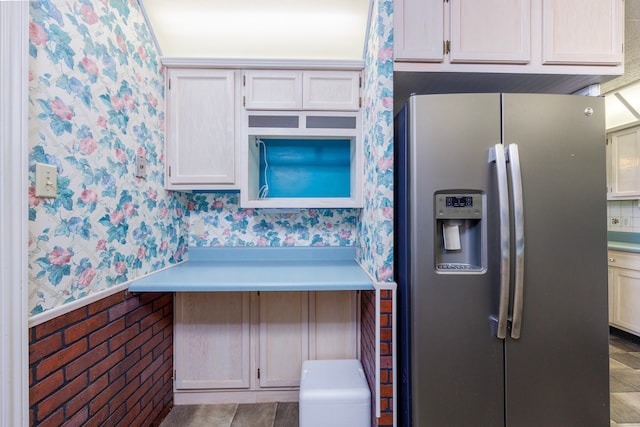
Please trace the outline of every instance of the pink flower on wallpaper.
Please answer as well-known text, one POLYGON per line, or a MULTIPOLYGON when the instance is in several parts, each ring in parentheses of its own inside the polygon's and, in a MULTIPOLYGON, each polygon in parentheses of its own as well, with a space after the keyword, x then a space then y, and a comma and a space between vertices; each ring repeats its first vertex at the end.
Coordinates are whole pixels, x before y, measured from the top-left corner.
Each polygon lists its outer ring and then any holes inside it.
POLYGON ((175 212, 176 212, 176 217, 181 218, 183 214, 182 209, 178 207, 175 212))
POLYGON ((97 244, 96 247, 96 251, 102 251, 106 250, 106 240, 102 239, 100 239, 97 244))
POLYGON ((293 236, 288 236, 284 239, 283 244, 286 246, 294 246, 296 242, 296 238, 293 236))
POLYGON ((123 205, 123 210, 125 215, 128 216, 133 216, 135 212, 135 207, 133 203, 131 202, 125 202, 123 205))
POLYGON ((127 48, 126 43, 122 36, 119 34, 116 35, 116 40, 117 44, 121 51, 126 52, 127 52, 128 49, 127 48))
POLYGON ((124 163, 126 163, 127 159, 126 153, 123 149, 119 148, 116 148, 115 153, 115 155, 119 162, 124 163))
POLYGON ((147 152, 145 147, 143 146, 139 146, 137 149, 137 155, 142 156, 146 156, 147 152))
POLYGON ((237 211, 233 213, 232 217, 235 222, 241 221, 244 219, 245 215, 245 213, 240 211, 237 211))
POLYGON ((388 267, 382 267, 378 269, 377 273, 377 277, 378 281, 386 281, 392 278, 393 276, 393 272, 392 268, 387 266, 388 267))
POLYGON ((115 211, 111 213, 110 214, 109 219, 112 225, 117 226, 121 223, 124 218, 124 213, 121 211, 115 211))
POLYGON ((212 208, 217 210, 225 208, 224 207, 224 201, 219 199, 215 199, 217 200, 214 200, 211 206, 212 208))
POLYGON ((83 5, 80 10, 80 12, 84 20, 87 24, 94 24, 98 22, 98 17, 94 10, 91 6, 83 5))
POLYGON ((147 193, 147 197, 152 200, 156 200, 157 198, 157 191, 152 188, 149 188, 146 193, 147 193))
POLYGON ((78 284, 81 286, 88 286, 92 281, 95 277, 97 272, 96 269, 92 268, 93 267, 88 267, 81 273, 78 279, 78 284))
POLYGON ((135 106, 133 98, 130 94, 125 94, 123 98, 124 103, 126 108, 132 110, 136 107, 135 106))
POLYGON ((160 244, 159 246, 159 250, 162 252, 166 252, 168 248, 168 242, 163 240, 160 244))
POLYGON ((115 270, 118 275, 121 275, 127 272, 127 266, 125 262, 123 261, 119 261, 115 263, 115 270))
POLYGON ((93 138, 88 137, 83 139, 80 143, 80 149, 83 153, 88 154, 92 154, 98 147, 97 143, 96 142, 93 138))
POLYGON ((59 117, 66 120, 71 120, 73 116, 73 112, 61 99, 57 98, 49 104, 50 107, 53 113, 54 114, 59 117))
POLYGON ((378 160, 378 169, 380 172, 384 172, 390 169, 393 165, 393 158, 387 157, 383 157, 378 160))
POLYGON ((394 105, 393 101, 393 97, 386 97, 382 98, 382 104, 384 108, 389 110, 393 110, 393 105, 394 105))
POLYGON ((152 107, 156 108, 158 103, 157 99, 150 94, 147 94, 147 100, 152 107))
POLYGON ((138 249, 137 253, 137 257, 142 260, 145 258, 146 252, 146 247, 144 246, 140 246, 138 249))
POLYGON ((256 244, 257 246, 261 246, 262 247, 267 246, 267 240, 266 238, 261 236, 257 239, 256 244))
POLYGON ((350 239, 351 237, 351 232, 347 230, 341 230, 339 233, 340 238, 346 240, 350 239))
POLYGON ((168 208, 166 206, 162 206, 160 209, 159 216, 162 220, 163 219, 167 216, 168 212, 168 208))
POLYGON ((196 203, 191 200, 190 199, 187 203, 187 209, 188 211, 192 211, 194 210, 196 205, 194 204, 196 203))
POLYGON ((325 223, 324 226, 325 229, 328 230, 332 229, 333 228, 333 224, 331 223, 325 223))
POLYGON ((317 209, 309 209, 308 211, 308 215, 313 218, 315 218, 319 217, 319 213, 317 209))
POLYGON ((35 186, 29 186, 28 192, 29 198, 29 205, 30 207, 34 207, 38 206, 42 202, 41 198, 35 196, 35 186))
POLYGON ((139 46, 138 51, 138 53, 143 62, 145 59, 146 61, 146 57, 147 57, 145 49, 141 46, 139 46))
POLYGON ((393 207, 389 206, 387 206, 382 208, 382 214, 384 218, 389 220, 393 220, 394 215, 394 211, 393 207))
POLYGON ((48 36, 43 27, 36 23, 32 22, 29 25, 29 36, 32 43, 36 45, 40 45, 44 46, 48 40, 48 36))
POLYGON ((111 96, 110 99, 111 104, 114 110, 118 111, 122 111, 125 107, 125 103, 123 99, 117 96, 111 96))
POLYGON ((378 52, 378 60, 381 62, 385 62, 393 58, 393 49, 389 48, 381 48, 378 52))
POLYGON ((99 71, 97 64, 92 60, 87 57, 85 57, 81 60, 81 64, 84 69, 88 74, 97 75, 98 75, 99 71))
POLYGON ((52 252, 48 255, 48 259, 51 264, 56 265, 63 265, 69 263, 71 259, 71 252, 66 249, 56 246, 52 252))
POLYGON ((96 125, 97 123, 97 126, 101 127, 106 129, 107 127, 107 119, 103 116, 99 116, 96 125))
POLYGON ((97 193, 94 191, 90 189, 86 189, 84 190, 83 190, 80 196, 80 200, 85 204, 95 203, 97 201, 98 197, 97 193))

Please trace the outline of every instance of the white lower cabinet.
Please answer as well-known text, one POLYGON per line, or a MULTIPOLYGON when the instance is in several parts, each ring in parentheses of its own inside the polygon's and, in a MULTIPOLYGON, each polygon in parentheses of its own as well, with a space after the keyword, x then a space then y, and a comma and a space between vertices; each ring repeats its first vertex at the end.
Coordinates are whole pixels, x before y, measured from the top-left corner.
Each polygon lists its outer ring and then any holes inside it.
POLYGON ((615 251, 609 251, 608 259, 609 271, 609 320, 611 325, 635 334, 640 335, 640 302, 640 254, 615 251))
POLYGON ((174 315, 175 322, 174 353, 175 373, 174 404, 236 403, 297 400, 302 361, 311 359, 359 358, 359 295, 357 291, 273 292, 194 292, 176 293, 174 315))

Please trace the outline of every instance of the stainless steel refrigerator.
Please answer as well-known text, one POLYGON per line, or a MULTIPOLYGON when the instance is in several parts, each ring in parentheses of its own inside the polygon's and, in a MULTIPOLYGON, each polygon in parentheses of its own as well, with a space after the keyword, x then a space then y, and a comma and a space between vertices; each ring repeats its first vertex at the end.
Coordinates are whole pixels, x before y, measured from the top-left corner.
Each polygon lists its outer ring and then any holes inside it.
POLYGON ((609 426, 609 407, 604 104, 602 98, 562 95, 502 94, 413 95, 396 117, 396 209, 395 274, 398 285, 399 347, 399 425, 419 427, 492 426, 520 427, 525 426, 609 426))

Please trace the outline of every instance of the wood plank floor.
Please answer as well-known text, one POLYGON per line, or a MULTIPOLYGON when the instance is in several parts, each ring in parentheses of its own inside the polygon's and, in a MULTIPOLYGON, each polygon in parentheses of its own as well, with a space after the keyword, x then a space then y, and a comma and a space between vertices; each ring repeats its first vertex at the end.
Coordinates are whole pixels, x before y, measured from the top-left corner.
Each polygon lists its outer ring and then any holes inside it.
POLYGON ((611 427, 640 427, 640 338, 613 329, 610 338, 610 385, 611 427))

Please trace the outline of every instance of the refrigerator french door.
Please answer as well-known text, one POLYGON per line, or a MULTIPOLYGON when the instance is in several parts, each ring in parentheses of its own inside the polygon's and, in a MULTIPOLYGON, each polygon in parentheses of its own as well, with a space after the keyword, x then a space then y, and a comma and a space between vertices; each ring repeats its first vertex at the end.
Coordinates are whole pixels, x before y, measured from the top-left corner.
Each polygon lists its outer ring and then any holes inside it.
POLYGON ((604 106, 602 98, 562 95, 504 94, 413 95, 396 118, 396 275, 399 303, 399 421, 401 426, 427 427, 452 426, 609 426, 609 407, 604 106))

